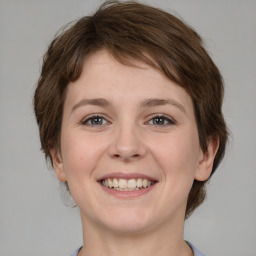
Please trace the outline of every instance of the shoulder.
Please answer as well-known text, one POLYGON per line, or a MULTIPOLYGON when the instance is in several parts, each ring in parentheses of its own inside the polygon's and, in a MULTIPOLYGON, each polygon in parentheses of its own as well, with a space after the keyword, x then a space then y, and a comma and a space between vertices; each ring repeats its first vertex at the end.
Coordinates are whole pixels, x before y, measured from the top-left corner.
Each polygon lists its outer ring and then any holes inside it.
POLYGON ((204 254, 197 249, 197 248, 193 246, 194 245, 189 242, 187 242, 192 249, 193 250, 194 256, 205 256, 205 254, 204 254))
POLYGON ((78 253, 81 248, 78 248, 77 250, 73 252, 70 256, 77 256, 78 253))
MULTIPOLYGON (((194 256, 206 256, 201 252, 189 242, 187 242, 192 249, 194 254, 194 256)), ((69 256, 77 256, 78 253, 81 248, 79 248, 74 252, 69 256)))

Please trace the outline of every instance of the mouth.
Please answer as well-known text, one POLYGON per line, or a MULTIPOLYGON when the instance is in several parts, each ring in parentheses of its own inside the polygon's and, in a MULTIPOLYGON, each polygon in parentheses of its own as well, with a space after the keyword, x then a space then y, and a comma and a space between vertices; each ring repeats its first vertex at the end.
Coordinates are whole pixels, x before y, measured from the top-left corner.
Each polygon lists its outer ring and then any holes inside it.
POLYGON ((119 198, 126 199, 137 198, 146 194, 153 190, 156 186, 159 181, 154 178, 151 177, 143 174, 137 173, 110 173, 106 175, 97 180, 103 190, 104 191, 113 196, 119 198))
POLYGON ((130 179, 120 178, 108 178, 100 180, 100 181, 103 187, 118 191, 134 191, 143 190, 148 188, 152 186, 156 183, 156 181, 145 178, 134 178, 130 179))

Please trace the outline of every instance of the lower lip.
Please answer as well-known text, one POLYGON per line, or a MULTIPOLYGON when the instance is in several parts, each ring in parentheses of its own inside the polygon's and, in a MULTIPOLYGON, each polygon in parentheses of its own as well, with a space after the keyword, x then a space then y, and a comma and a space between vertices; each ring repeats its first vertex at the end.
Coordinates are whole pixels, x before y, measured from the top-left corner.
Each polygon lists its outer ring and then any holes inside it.
POLYGON ((104 191, 116 197, 121 198, 134 198, 142 196, 146 194, 156 187, 154 186, 158 183, 155 183, 152 185, 150 187, 137 190, 131 191, 120 191, 113 189, 108 188, 102 185, 100 181, 99 183, 100 185, 104 191))

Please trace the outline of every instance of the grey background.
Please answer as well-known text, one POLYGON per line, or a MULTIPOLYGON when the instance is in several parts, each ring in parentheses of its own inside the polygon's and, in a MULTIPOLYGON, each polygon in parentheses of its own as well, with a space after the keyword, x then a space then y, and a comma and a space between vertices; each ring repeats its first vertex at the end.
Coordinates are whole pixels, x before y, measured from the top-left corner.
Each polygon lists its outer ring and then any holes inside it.
MULTIPOLYGON (((36 81, 39 75, 43 54, 54 35, 61 26, 72 20, 92 12, 103 1, 83 0, 46 0, 42 1, 24 0, 0 0, 0 132, 0 256, 68 255, 82 243, 82 237, 78 209, 66 208, 61 202, 58 185, 55 177, 47 168, 40 149, 37 127, 34 119, 32 107, 32 97, 36 81)), ((207 200, 186 223, 185 238, 193 243, 209 256, 255 256, 256 226, 256 131, 256 71, 256 1, 244 0, 214 0, 170 0, 154 1, 144 1, 181 16, 187 22, 195 28, 204 39, 208 50, 223 74, 226 86, 224 109, 225 117, 232 134, 225 159, 209 184, 207 200)))

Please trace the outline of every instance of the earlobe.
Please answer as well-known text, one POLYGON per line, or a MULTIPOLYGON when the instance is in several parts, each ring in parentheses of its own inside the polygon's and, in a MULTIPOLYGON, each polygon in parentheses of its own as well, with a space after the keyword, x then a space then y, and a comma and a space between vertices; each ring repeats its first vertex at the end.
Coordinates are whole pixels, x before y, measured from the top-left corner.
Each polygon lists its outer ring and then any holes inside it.
POLYGON ((195 179, 199 181, 205 181, 209 178, 211 174, 214 161, 215 157, 219 147, 219 138, 217 137, 211 137, 208 141, 207 151, 204 153, 205 152, 201 152, 201 156, 199 160, 198 167, 198 168, 195 175, 195 179))
POLYGON ((58 179, 62 182, 66 182, 66 176, 64 170, 62 158, 61 153, 55 149, 50 149, 50 152, 52 160, 53 167, 56 175, 58 179))

